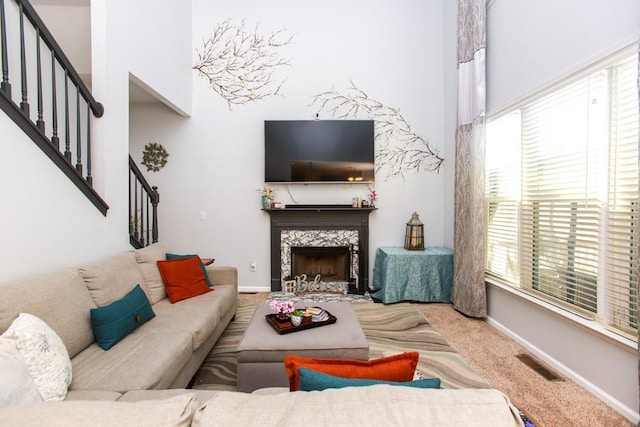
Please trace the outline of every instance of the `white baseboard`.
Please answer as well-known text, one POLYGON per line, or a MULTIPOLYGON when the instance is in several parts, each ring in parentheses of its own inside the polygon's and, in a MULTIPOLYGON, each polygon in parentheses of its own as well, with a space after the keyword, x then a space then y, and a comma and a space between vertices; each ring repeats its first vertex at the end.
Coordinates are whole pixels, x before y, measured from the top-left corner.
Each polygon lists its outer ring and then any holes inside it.
POLYGON ((640 420, 640 414, 590 382, 586 379, 552 357, 498 322, 490 317, 488 317, 487 322, 501 332, 517 342, 528 350, 535 356, 566 376, 588 391, 618 412, 634 424, 638 424, 640 420))
POLYGON ((265 292, 269 292, 271 291, 270 287, 258 287, 244 286, 238 288, 238 292, 241 293, 248 293, 265 292))

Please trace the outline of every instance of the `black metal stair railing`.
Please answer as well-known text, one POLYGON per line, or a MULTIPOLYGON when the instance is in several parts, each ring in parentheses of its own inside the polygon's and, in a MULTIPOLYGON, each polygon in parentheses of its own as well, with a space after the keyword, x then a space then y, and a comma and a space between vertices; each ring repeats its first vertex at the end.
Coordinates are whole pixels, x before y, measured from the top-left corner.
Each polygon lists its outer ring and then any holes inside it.
POLYGON ((26 0, 0 0, 0 38, 2 77, 0 84, 0 107, 70 179, 105 216, 109 207, 93 188, 91 145, 91 130, 93 117, 100 118, 104 112, 102 104, 97 102, 31 4, 26 0), (11 72, 14 68, 19 70, 19 94, 12 94, 11 72), (29 87, 35 86, 35 95, 29 92, 29 87), (32 112, 32 103, 36 104, 36 112, 32 112), (65 146, 60 146, 62 140, 65 146))
POLYGON ((136 248, 141 248, 158 241, 158 226, 157 209, 159 201, 159 194, 156 186, 151 187, 133 160, 130 155, 129 160, 129 224, 130 244, 136 248))

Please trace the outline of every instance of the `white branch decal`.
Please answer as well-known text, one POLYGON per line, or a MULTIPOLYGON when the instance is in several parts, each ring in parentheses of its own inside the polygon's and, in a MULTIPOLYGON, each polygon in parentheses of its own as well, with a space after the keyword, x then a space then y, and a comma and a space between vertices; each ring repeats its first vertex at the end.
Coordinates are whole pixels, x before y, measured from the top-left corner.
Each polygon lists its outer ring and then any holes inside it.
POLYGON ((201 76, 209 82, 210 87, 226 100, 231 110, 231 104, 243 104, 253 101, 261 100, 272 96, 281 95, 281 89, 286 79, 276 81, 274 74, 278 68, 290 65, 289 59, 284 59, 278 54, 277 50, 292 43, 294 35, 289 35, 285 28, 266 35, 260 34, 257 25, 254 31, 247 31, 244 20, 239 24, 234 24, 228 19, 216 27, 210 37, 204 40, 202 48, 197 50, 198 60, 193 68, 198 71, 201 76))
POLYGON ((417 173, 421 168, 427 171, 439 171, 444 159, 439 156, 438 151, 432 148, 429 140, 423 138, 415 133, 398 109, 386 106, 380 102, 369 97, 365 92, 358 88, 351 81, 351 85, 343 94, 335 89, 314 95, 312 105, 319 105, 321 111, 325 110, 330 112, 334 118, 356 118, 363 115, 375 121, 375 130, 376 152, 375 157, 376 173, 384 171, 387 179, 400 177, 404 180, 406 173, 411 172, 417 173))

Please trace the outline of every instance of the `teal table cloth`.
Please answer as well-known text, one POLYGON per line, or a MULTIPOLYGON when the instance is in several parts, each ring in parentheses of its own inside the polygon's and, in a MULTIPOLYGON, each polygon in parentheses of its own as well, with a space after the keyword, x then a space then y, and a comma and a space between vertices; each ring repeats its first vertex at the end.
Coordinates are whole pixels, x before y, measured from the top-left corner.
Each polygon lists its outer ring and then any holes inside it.
POLYGON ((450 302, 453 276, 453 252, 449 249, 437 247, 429 247, 421 251, 410 251, 400 247, 379 247, 376 253, 373 275, 373 287, 376 291, 372 293, 372 297, 385 303, 391 303, 403 301, 436 302, 450 302))

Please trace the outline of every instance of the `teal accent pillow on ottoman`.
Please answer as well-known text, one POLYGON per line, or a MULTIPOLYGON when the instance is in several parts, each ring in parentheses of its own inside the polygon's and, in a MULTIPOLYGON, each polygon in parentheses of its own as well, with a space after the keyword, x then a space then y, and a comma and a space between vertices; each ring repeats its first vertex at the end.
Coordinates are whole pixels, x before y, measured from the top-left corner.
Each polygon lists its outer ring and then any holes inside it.
POLYGON ((332 388, 354 387, 375 385, 380 384, 386 384, 396 386, 405 386, 417 388, 425 388, 440 389, 441 382, 439 378, 428 378, 405 382, 399 382, 379 380, 346 378, 339 377, 315 371, 302 367, 298 368, 299 382, 299 390, 304 391, 319 391, 332 388))
POLYGON ((187 255, 183 255, 168 253, 166 253, 166 260, 181 259, 195 257, 197 257, 200 262, 201 268, 203 272, 207 286, 212 287, 213 287, 213 285, 210 281, 204 264, 201 260, 199 256, 194 254, 187 255))
POLYGON ((113 302, 105 306, 90 310, 92 328, 98 344, 103 350, 108 350, 135 329, 155 316, 150 304, 144 292, 139 284, 121 299, 113 302))

